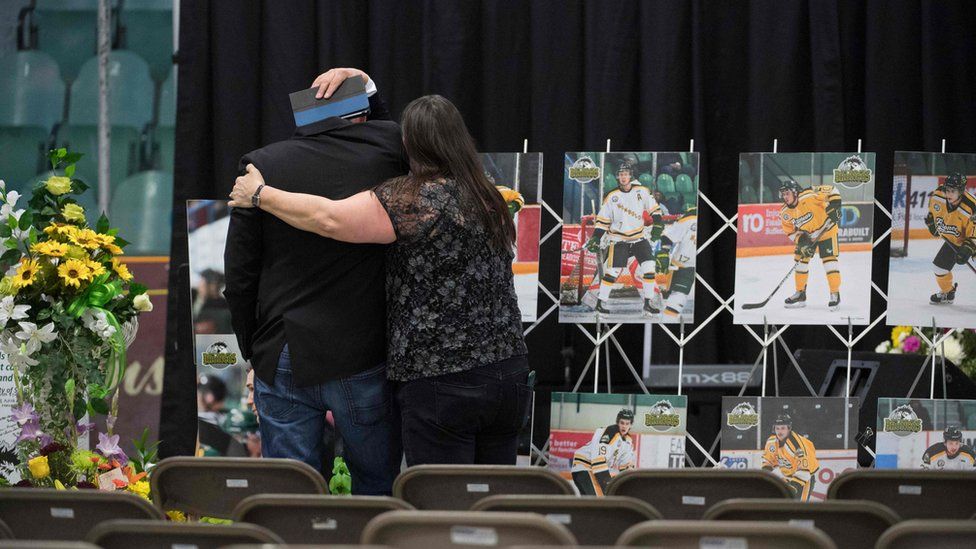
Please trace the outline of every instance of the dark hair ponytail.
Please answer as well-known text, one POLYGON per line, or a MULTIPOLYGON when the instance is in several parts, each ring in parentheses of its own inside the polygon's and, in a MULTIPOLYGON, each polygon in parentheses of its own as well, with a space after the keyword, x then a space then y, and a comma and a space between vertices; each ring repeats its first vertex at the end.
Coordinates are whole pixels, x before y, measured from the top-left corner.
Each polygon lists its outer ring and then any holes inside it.
POLYGON ((477 218, 489 233, 492 246, 499 251, 512 249, 515 243, 515 227, 508 209, 500 193, 487 177, 473 140, 460 113, 452 102, 439 95, 427 95, 414 100, 404 109, 401 119, 405 149, 410 161, 411 172, 394 191, 415 195, 421 184, 437 177, 448 177, 453 179, 475 199, 478 205, 477 218))

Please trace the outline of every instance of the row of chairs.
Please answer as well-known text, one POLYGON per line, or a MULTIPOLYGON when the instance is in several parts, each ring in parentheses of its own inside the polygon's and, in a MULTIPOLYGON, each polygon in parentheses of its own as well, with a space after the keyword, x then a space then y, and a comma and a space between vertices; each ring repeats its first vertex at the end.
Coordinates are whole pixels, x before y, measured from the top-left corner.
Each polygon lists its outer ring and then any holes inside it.
POLYGON ((322 476, 304 464, 287 460, 257 460, 218 458, 172 458, 159 463, 151 479, 156 506, 132 496, 81 491, 17 490, 0 491, 0 518, 10 525, 16 538, 42 539, 56 532, 61 539, 83 540, 93 526, 109 519, 160 520, 163 511, 178 510, 195 517, 209 516, 265 526, 289 543, 345 543, 358 540, 362 528, 379 514, 397 510, 524 512, 537 513, 565 526, 581 544, 611 544, 623 529, 650 520, 676 520, 791 521, 820 528, 833 540, 844 540, 843 546, 871 547, 883 532, 903 518, 970 518, 976 509, 972 495, 976 476, 962 472, 916 471, 862 471, 839 476, 832 485, 828 502, 812 504, 790 501, 781 481, 761 471, 707 470, 661 470, 627 472, 612 481, 607 498, 578 498, 569 483, 549 470, 534 468, 450 466, 424 466, 408 469, 397 480, 393 498, 329 497, 322 476))
MULTIPOLYGON (((66 146, 87 155, 77 164, 77 175, 88 182, 97 179, 98 139, 98 58, 91 58, 82 66, 78 77, 67 92, 57 64, 48 54, 37 51, 19 51, 0 58, 0 95, 5 98, 0 104, 0 177, 9 183, 24 184, 46 169, 46 151, 57 146, 66 146)), ((118 50, 109 54, 109 122, 111 126, 111 181, 118 182, 141 169, 160 168, 171 172, 174 161, 176 93, 174 72, 170 73, 158 90, 150 76, 148 64, 133 52, 118 50)))

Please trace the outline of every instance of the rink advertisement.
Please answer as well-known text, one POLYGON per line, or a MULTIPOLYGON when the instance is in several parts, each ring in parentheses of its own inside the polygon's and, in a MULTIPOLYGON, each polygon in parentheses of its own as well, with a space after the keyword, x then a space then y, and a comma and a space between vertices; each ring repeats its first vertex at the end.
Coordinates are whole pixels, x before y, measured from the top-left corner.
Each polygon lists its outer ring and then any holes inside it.
POLYGON ((875 154, 871 153, 743 153, 740 157, 738 221, 737 225, 734 324, 845 324, 866 325, 870 321, 871 257, 873 231, 875 154))
POLYGON ((976 160, 976 154, 903 152, 895 152, 892 203, 892 223, 889 268, 887 324, 893 325, 935 326, 950 328, 976 328, 976 227, 976 174, 976 160))
POLYGON ((795 498, 806 501, 817 501, 825 499, 829 485, 838 474, 857 467, 857 447, 854 437, 857 432, 859 399, 803 397, 734 397, 722 398, 721 467, 731 468, 767 470, 785 482, 795 498))
POLYGON ((543 157, 542 153, 483 153, 481 156, 485 171, 507 204, 515 224, 517 237, 515 256, 512 267, 518 302, 523 322, 534 322, 537 317, 537 303, 538 289, 543 157))
POLYGON ((564 190, 559 322, 590 323, 598 320, 609 323, 694 322, 694 295, 697 243, 698 153, 676 152, 567 152, 564 158, 564 190))
POLYGON ((890 398, 879 398, 878 408, 875 468, 962 470, 976 472, 976 453, 973 448, 976 441, 976 400, 942 400, 890 398))
POLYGON ((572 481, 582 495, 603 495, 609 480, 624 470, 637 468, 679 468, 684 466, 687 413, 687 397, 670 395, 643 395, 571 393, 552 393, 552 399, 549 448, 549 468, 572 481))

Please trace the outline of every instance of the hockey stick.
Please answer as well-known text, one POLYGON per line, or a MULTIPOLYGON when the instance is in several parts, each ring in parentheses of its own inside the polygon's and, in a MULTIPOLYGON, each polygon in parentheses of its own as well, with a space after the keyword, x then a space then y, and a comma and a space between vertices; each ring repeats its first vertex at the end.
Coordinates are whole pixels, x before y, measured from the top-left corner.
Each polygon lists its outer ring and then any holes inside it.
MULTIPOLYGON (((760 302, 756 303, 745 304, 742 306, 743 310, 750 310, 762 308, 770 301, 794 272, 799 264, 799 261, 795 261, 791 268, 777 285, 766 299, 760 302)), ((812 237, 813 242, 816 243, 819 238, 823 233, 836 225, 832 221, 819 229, 812 237)))

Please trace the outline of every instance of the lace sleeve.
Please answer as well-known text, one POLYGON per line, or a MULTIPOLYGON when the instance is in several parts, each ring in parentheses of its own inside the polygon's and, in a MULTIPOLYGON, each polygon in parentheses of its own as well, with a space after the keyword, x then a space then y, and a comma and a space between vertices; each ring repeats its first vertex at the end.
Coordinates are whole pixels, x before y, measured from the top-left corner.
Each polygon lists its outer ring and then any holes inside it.
POLYGON ((445 190, 445 185, 438 182, 424 182, 414 197, 410 197, 411 193, 400 188, 392 182, 387 182, 376 189, 376 196, 387 212, 393 225, 398 241, 407 242, 418 240, 428 236, 451 202, 449 193, 445 190))

